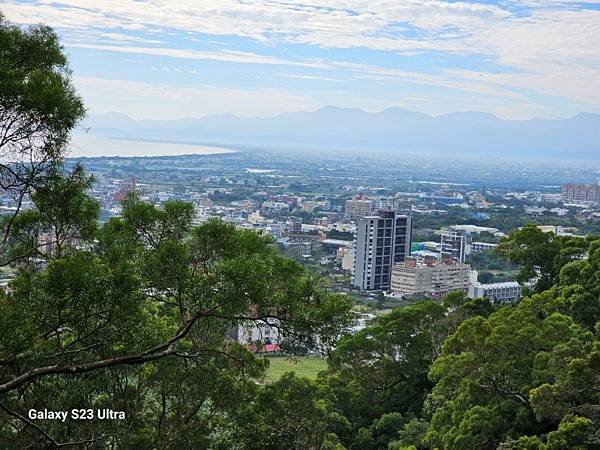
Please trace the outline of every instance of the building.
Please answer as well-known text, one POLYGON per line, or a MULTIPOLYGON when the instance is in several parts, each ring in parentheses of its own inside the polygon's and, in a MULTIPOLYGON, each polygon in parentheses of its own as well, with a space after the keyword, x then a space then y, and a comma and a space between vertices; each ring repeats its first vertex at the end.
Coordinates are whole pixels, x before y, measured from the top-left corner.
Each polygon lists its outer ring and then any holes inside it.
POLYGON ((487 233, 499 238, 505 235, 496 228, 482 227, 474 225, 453 225, 443 228, 435 233, 440 236, 440 244, 439 253, 440 259, 447 258, 451 258, 464 263, 468 255, 479 252, 494 249, 498 244, 482 242, 473 242, 473 234, 487 233))
POLYGON ((262 209, 269 212, 289 212, 289 206, 287 203, 274 201, 266 201, 262 203, 261 208, 262 209))
POLYGON ((471 284, 469 287, 469 298, 477 298, 484 297, 489 299, 494 303, 503 303, 512 302, 519 299, 521 295, 521 287, 518 282, 498 282, 500 283, 480 284, 482 283, 471 284))
POLYGON ((465 263, 466 256, 470 254, 471 250, 472 236, 469 231, 461 229, 456 229, 452 227, 448 227, 442 229, 437 232, 440 236, 440 259, 451 258, 461 263, 465 263))
POLYGON ((309 200, 304 200, 301 204, 301 210, 309 213, 313 213, 317 207, 321 206, 320 202, 309 200))
POLYGON ((470 252, 471 254, 478 253, 485 251, 492 250, 498 246, 499 245, 494 243, 480 242, 471 242, 470 248, 470 252))
POLYGON ((352 199, 345 202, 345 216, 348 218, 357 218, 371 215, 373 208, 373 201, 366 199, 360 194, 353 197, 352 199))
POLYGON ((355 242, 355 260, 353 274, 353 285, 361 290, 388 290, 390 286, 392 267, 396 264, 403 262, 410 255, 412 222, 410 216, 397 215, 395 211, 387 209, 381 209, 377 215, 361 217, 358 221, 355 242))
POLYGON ((577 232, 577 228, 571 227, 566 227, 551 225, 538 225, 538 229, 545 233, 553 233, 557 236, 580 237, 586 237, 584 236, 579 236, 575 234, 577 232))
POLYGON ((341 246, 343 247, 339 247, 336 253, 336 258, 341 264, 341 269, 348 271, 352 271, 354 267, 355 259, 355 253, 354 248, 352 248, 341 246))
POLYGON ((296 217, 291 217, 287 223, 288 227, 288 231, 293 234, 298 234, 302 232, 302 218, 296 217))
POLYGON ((470 266, 452 259, 437 261, 433 258, 427 258, 420 260, 413 258, 407 258, 406 262, 395 265, 392 272, 391 287, 391 292, 405 296, 423 295, 437 298, 442 297, 452 292, 459 291, 467 293, 469 289, 469 283, 471 270, 470 266))
POLYGON ((564 184, 561 189, 561 195, 562 201, 567 203, 572 202, 581 202, 600 203, 600 184, 564 184))
POLYGON ((280 345, 283 339, 279 329, 279 321, 274 321, 269 323, 261 321, 247 321, 232 328, 229 333, 229 338, 242 344, 247 346, 252 351, 258 353, 276 353, 280 351, 280 345))

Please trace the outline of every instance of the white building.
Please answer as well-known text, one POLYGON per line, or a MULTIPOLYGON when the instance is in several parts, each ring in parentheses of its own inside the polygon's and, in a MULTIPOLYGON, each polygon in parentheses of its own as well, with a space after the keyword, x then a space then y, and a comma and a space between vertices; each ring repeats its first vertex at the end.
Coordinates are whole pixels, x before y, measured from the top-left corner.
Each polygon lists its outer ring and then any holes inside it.
POLYGON ((424 260, 418 260, 414 258, 408 258, 405 262, 395 265, 392 273, 391 290, 393 293, 405 296, 419 295, 423 295, 435 297, 441 297, 456 291, 468 292, 471 269, 468 264, 464 264, 452 259, 446 259, 442 261, 437 261, 432 258, 427 258, 424 260))
POLYGON ((503 282, 486 284, 478 283, 469 285, 469 298, 476 298, 485 297, 492 301, 492 303, 505 303, 514 301, 519 299, 521 295, 521 287, 519 283, 515 281, 511 282, 503 282))
POLYGON ((341 263, 342 269, 348 271, 352 271, 354 267, 355 257, 355 253, 354 248, 343 246, 337 249, 336 257, 341 263))
POLYGON ((239 325, 231 331, 231 337, 238 342, 242 344, 259 344, 263 345, 272 344, 281 344, 282 337, 275 321, 271 324, 260 321, 249 321, 239 325))
POLYGON ((441 229, 437 232, 440 236, 440 259, 447 258, 451 258, 461 263, 465 263, 466 256, 470 254, 472 238, 470 232, 460 229, 455 229, 451 227, 441 229))
POLYGON ((471 242, 470 247, 470 252, 471 254, 485 251, 492 250, 498 246, 499 245, 494 243, 480 242, 471 242))

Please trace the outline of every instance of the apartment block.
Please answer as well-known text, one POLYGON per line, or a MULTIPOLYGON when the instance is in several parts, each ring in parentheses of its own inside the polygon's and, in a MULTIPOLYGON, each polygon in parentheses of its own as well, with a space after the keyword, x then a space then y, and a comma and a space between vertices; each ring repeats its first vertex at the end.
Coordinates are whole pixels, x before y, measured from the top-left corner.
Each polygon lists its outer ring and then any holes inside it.
POLYGON ((377 290, 388 290, 390 287, 392 267, 396 264, 403 262, 410 255, 412 222, 410 216, 397 215, 395 211, 388 209, 381 209, 377 215, 361 217, 358 221, 355 242, 355 258, 353 274, 353 285, 364 291, 377 290))
POLYGON ((459 291, 467 293, 469 288, 469 282, 471 270, 470 266, 449 258, 439 261, 432 258, 421 260, 414 258, 408 258, 405 262, 395 265, 392 272, 391 292, 406 296, 423 295, 438 298, 446 295, 451 292, 459 291))

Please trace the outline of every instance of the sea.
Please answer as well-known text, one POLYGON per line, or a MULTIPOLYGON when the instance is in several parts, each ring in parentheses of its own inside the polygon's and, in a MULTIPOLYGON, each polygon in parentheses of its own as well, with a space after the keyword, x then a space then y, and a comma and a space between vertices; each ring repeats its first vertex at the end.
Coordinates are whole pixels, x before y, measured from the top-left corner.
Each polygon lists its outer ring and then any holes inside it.
POLYGON ((227 148, 193 144, 122 139, 110 138, 85 134, 76 134, 72 136, 69 148, 69 152, 66 156, 70 158, 87 157, 137 157, 168 156, 202 154, 221 154, 234 152, 235 151, 227 148))

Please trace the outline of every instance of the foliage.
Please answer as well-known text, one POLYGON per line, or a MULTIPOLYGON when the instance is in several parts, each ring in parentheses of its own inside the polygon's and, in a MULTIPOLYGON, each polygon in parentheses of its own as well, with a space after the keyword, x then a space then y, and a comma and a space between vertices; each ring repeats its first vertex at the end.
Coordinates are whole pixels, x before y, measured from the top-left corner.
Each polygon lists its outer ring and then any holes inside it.
POLYGON ((321 372, 327 370, 327 362, 325 359, 317 357, 295 357, 291 358, 283 357, 273 357, 268 359, 268 366, 266 370, 266 378, 270 381, 278 381, 285 373, 292 372, 296 373, 296 375, 313 379, 321 372))
POLYGON ((502 255, 512 262, 518 263, 522 268, 516 280, 522 283, 534 281, 534 292, 541 292, 553 286, 557 281, 558 276, 563 266, 584 254, 588 245, 584 238, 557 236, 553 233, 545 233, 535 225, 529 224, 520 229, 514 231, 506 238, 502 240, 497 249, 498 253, 502 255))
POLYGON ((386 448, 389 443, 398 440, 400 430, 415 416, 419 414, 432 385, 427 375, 430 366, 440 352, 445 339, 464 318, 479 312, 465 299, 464 294, 457 293, 448 297, 444 305, 430 301, 422 301, 378 317, 373 324, 351 336, 341 339, 331 357, 329 375, 324 379, 330 389, 333 401, 339 411, 351 424, 351 433, 340 437, 343 443, 351 448, 372 449, 386 448))
MULTIPOLYGON (((55 33, 47 26, 35 26, 24 29, 8 23, 0 12, 0 99, 0 186, 6 194, 13 194, 19 211, 24 199, 33 188, 46 184, 48 173, 61 159, 65 152, 71 130, 84 114, 83 104, 73 88, 66 59, 55 33)), ((6 246, 8 233, 4 233, 2 244, 6 246)), ((10 220, 4 230, 10 230, 10 220)))
POLYGON ((592 361, 596 360, 598 337, 578 324, 570 317, 560 313, 560 303, 552 298, 549 292, 522 301, 516 308, 502 308, 486 319, 480 316, 465 321, 445 343, 442 355, 432 365, 430 376, 436 383, 429 400, 437 406, 424 442, 431 447, 437 446, 449 449, 494 448, 508 437, 523 435, 542 435, 552 432, 569 412, 576 411, 583 416, 595 416, 600 399, 596 391, 598 380, 596 375, 585 376, 585 372, 595 373, 592 361))
MULTIPOLYGON (((63 251, 35 257, 43 260, 43 265, 22 265, 18 276, 0 298, 0 393, 7 408, 23 416, 25 405, 62 405, 65 409, 91 405, 120 405, 131 418, 123 423, 81 423, 74 427, 52 422, 47 428, 56 439, 71 440, 105 431, 105 435, 124 435, 126 440, 140 432, 157 444, 188 446, 201 441, 203 416, 226 408, 236 391, 249 391, 252 378, 261 377, 265 366, 242 347, 226 339, 230 328, 249 321, 271 323, 291 340, 313 347, 317 335, 322 345, 335 341, 349 307, 347 300, 318 291, 315 280, 301 266, 277 254, 267 238, 212 220, 199 227, 192 227, 193 209, 183 202, 167 202, 161 210, 132 196, 125 201, 122 218, 113 218, 95 232, 94 226, 64 242, 63 251), (156 427, 156 433, 148 434, 146 427, 156 427)), ((38 200, 40 207, 27 214, 28 223, 51 225, 43 220, 58 217, 78 231, 79 210, 87 220, 89 197, 80 194, 84 184, 75 183, 72 175, 57 176, 48 189, 48 202, 38 200), (55 200, 65 194, 74 207, 65 212, 55 200)), ((17 440, 25 446, 39 442, 40 434, 31 428, 19 429, 17 420, 8 422, 10 441, 17 440)), ((14 233, 23 231, 20 222, 14 233)))

